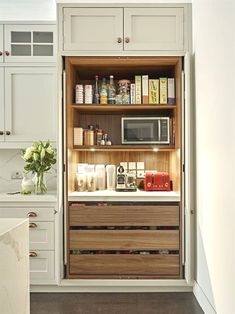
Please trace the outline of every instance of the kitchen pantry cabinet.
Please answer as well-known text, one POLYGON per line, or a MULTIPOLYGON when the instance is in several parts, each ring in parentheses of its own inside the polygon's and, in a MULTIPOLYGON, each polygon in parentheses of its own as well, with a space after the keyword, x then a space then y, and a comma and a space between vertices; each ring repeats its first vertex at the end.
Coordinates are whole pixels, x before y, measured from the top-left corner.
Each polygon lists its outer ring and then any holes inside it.
POLYGON ((5 62, 56 62, 55 29, 55 25, 10 25, 4 25, 4 58, 5 62))
POLYGON ((144 51, 184 51, 184 8, 178 7, 158 7, 156 8, 64 8, 64 26, 63 30, 64 42, 64 51, 70 51, 144 51))
POLYGON ((0 110, 2 113, 0 123, 1 127, 0 131, 5 134, 0 136, 6 142, 31 142, 35 140, 55 140, 56 106, 55 108, 56 74, 56 69, 53 67, 5 67, 3 81, 3 69, 0 70, 1 79, 1 103, 0 110), (5 119, 5 128, 4 125, 4 121, 5 119))
POLYGON ((4 132, 5 128, 4 125, 5 121, 4 116, 4 68, 2 67, 0 67, 0 142, 4 141, 4 132))

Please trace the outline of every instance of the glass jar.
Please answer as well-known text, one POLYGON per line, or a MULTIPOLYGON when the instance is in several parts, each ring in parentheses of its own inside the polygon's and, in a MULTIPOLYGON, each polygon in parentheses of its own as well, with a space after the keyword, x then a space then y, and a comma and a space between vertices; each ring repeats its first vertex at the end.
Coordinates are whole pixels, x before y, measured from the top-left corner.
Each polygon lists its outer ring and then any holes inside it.
POLYGON ((116 104, 130 104, 130 83, 132 83, 128 80, 124 79, 118 81, 118 95, 116 97, 116 104))

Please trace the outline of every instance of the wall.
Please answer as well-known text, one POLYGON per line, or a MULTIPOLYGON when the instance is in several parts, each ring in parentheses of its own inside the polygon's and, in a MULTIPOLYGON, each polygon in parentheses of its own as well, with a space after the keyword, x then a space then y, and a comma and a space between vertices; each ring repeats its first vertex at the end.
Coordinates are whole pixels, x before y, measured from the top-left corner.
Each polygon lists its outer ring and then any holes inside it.
POLYGON ((196 138, 197 188, 197 266, 196 279, 202 294, 211 304, 219 314, 234 314, 235 304, 234 290, 235 274, 234 268, 235 262, 235 251, 234 247, 235 239, 235 195, 234 191, 235 169, 234 165, 235 147, 235 125, 234 121, 235 113, 235 17, 235 0, 194 0, 194 33, 196 88, 196 138))
MULTIPOLYGON (((17 171, 19 171, 23 173, 24 161, 21 157, 21 150, 12 149, 8 150, 4 149, 0 149, 0 193, 3 192, 13 192, 20 191, 21 180, 11 179, 12 172, 17 171)), ((56 189, 56 181, 57 183, 56 174, 56 167, 53 167, 48 173, 46 177, 47 187, 48 185, 48 191, 55 191, 56 189)))

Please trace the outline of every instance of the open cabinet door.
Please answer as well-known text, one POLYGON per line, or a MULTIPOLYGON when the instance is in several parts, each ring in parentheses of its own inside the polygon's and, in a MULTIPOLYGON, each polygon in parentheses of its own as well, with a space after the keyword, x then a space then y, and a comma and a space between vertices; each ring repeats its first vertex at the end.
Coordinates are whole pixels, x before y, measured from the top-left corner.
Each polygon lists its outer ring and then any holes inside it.
POLYGON ((190 54, 186 54, 184 58, 184 70, 182 74, 182 85, 184 89, 182 93, 183 97, 183 122, 184 126, 183 133, 183 157, 182 159, 184 172, 183 175, 183 217, 184 245, 184 254, 185 274, 185 278, 188 284, 192 284, 194 280, 194 209, 195 207, 194 202, 194 198, 195 194, 194 187, 195 186, 194 181, 195 178, 194 171, 194 109, 192 99, 192 84, 191 69, 192 57, 190 54))

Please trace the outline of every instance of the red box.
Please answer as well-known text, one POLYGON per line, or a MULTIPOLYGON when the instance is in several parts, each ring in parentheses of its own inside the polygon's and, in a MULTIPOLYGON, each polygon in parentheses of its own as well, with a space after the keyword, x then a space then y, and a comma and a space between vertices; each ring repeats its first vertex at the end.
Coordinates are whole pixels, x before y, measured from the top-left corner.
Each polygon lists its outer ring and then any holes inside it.
POLYGON ((145 173, 144 186, 145 191, 171 191, 172 189, 172 182, 171 182, 169 174, 166 172, 156 172, 150 171, 145 173))

